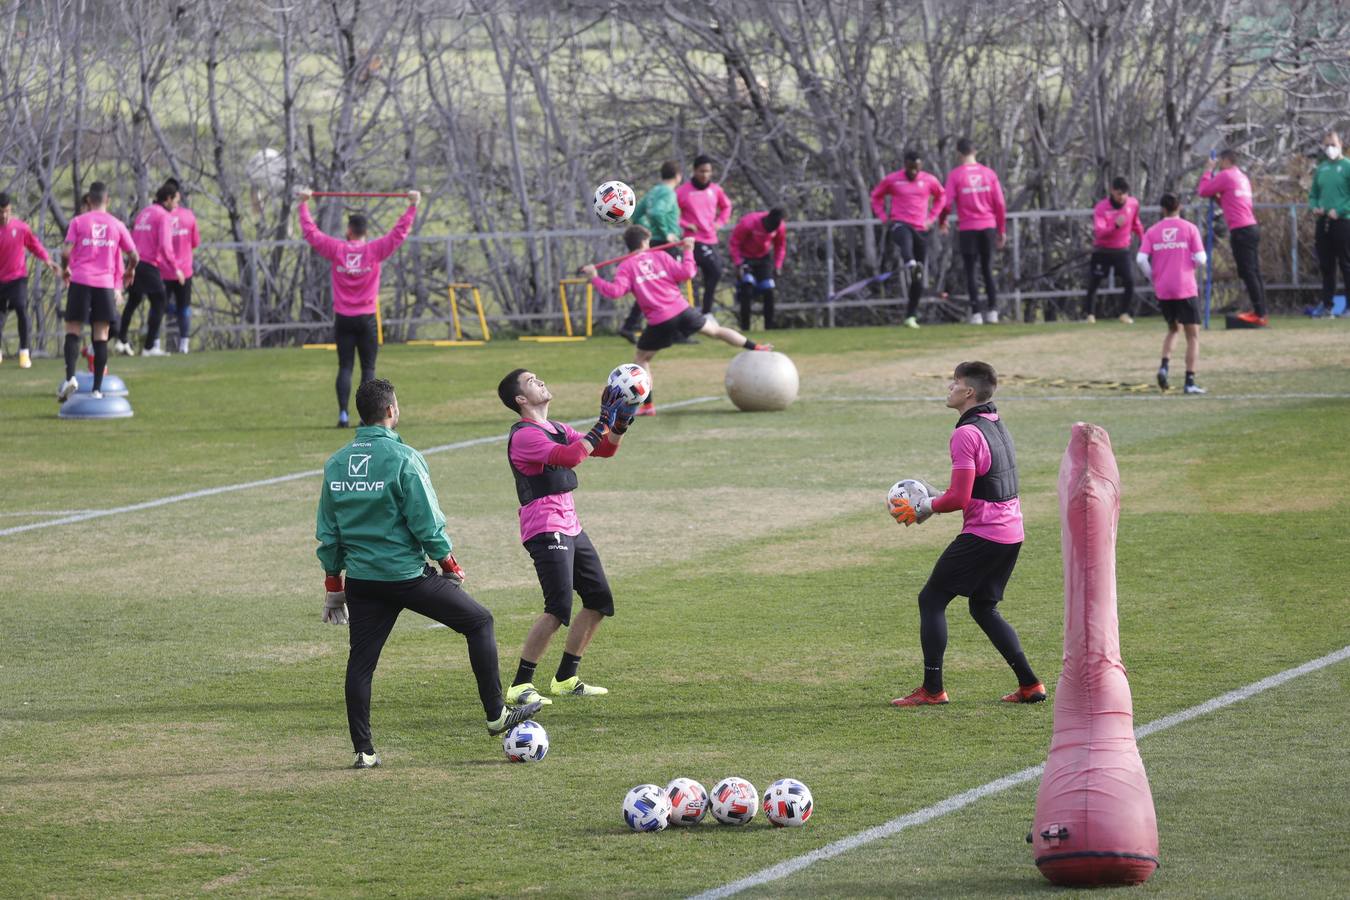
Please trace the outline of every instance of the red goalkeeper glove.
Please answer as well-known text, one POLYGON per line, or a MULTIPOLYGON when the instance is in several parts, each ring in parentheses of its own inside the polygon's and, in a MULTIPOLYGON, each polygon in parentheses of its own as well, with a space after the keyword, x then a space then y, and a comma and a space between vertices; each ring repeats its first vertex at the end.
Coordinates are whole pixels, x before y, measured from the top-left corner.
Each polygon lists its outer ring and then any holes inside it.
POLYGON ((466 573, 451 554, 439 562, 442 572, 442 576, 446 578, 457 586, 461 585, 466 577, 466 573))

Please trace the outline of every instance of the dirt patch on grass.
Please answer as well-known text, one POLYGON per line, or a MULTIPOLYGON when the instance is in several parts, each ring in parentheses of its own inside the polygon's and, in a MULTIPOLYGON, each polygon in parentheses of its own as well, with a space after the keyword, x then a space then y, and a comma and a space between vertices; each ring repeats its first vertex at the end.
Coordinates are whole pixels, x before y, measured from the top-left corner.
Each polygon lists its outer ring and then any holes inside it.
POLYGON ((234 886, 252 874, 255 870, 252 866, 246 865, 233 873, 216 878, 203 884, 201 890, 207 892, 213 891, 234 886))

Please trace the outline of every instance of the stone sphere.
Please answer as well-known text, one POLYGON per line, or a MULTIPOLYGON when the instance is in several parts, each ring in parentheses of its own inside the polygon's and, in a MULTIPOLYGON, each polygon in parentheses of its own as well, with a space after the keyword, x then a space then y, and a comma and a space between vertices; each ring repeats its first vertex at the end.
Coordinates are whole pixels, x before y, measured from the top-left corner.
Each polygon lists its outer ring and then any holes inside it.
POLYGON ((746 350, 734 357, 728 367, 725 378, 727 394, 735 406, 742 411, 775 411, 784 410, 793 403, 797 396, 799 385, 798 373, 793 363, 785 354, 774 351, 752 351, 746 350))

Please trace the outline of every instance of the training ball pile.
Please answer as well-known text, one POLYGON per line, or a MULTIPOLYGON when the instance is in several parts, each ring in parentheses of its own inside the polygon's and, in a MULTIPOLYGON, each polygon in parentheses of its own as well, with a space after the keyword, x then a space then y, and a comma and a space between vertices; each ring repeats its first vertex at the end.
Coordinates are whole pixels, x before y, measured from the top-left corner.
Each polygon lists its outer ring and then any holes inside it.
POLYGON ((635 194, 631 187, 621 181, 607 181, 595 189, 593 208, 598 218, 609 224, 620 224, 628 221, 635 210, 636 202, 635 194))
POLYGON ((538 723, 532 720, 528 720, 517 725, 505 734, 502 744, 507 757, 511 762, 520 762, 529 763, 541 761, 546 755, 549 749, 549 738, 544 728, 538 723))
POLYGON ((774 782, 765 792, 763 803, 764 812, 771 823, 780 827, 802 827, 810 817, 813 809, 813 800, 810 790, 802 783, 794 779, 786 778, 774 782))
MULTIPOLYGON (((625 824, 634 832, 659 832, 670 826, 697 826, 710 811, 714 819, 722 824, 737 826, 751 823, 760 807, 759 794, 748 780, 732 776, 719 781, 710 793, 696 780, 682 777, 673 779, 664 790, 653 784, 641 784, 629 790, 624 799, 622 809, 625 824)), ((785 778, 774 781, 764 793, 763 808, 767 819, 776 827, 802 827, 811 816, 814 808, 812 795, 806 785, 795 779, 785 778)))
POLYGON ((624 799, 622 809, 624 821, 633 832, 657 832, 665 829, 669 823, 671 804, 664 791, 656 784, 641 784, 630 789, 624 799))
POLYGON ((617 367, 609 374, 608 381, 609 385, 619 387, 622 392, 624 402, 630 406, 639 405, 647 400, 651 396, 652 382, 649 374, 642 366, 632 363, 625 363, 617 367))

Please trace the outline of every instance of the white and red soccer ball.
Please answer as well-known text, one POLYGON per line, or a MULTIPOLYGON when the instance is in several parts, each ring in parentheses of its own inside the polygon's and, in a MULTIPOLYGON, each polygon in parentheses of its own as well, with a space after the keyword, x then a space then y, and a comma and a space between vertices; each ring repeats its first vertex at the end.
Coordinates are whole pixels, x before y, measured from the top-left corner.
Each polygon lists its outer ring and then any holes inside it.
POLYGON ((503 748, 510 762, 538 762, 544 758, 549 748, 549 740, 545 729, 534 720, 527 720, 513 727, 503 738, 503 748))
POLYGON ((620 181, 608 181, 595 188, 593 208, 598 218, 609 224, 620 224, 628 221, 636 208, 636 196, 631 187, 620 181))
POLYGON ((755 817, 758 807, 758 794, 754 786, 744 779, 732 776, 725 778, 714 786, 710 795, 711 812, 716 820, 726 825, 743 825, 749 823, 755 817))
POLYGON ((813 811, 813 800, 810 790, 802 782, 789 778, 784 778, 774 782, 764 793, 763 810, 771 823, 780 827, 800 827, 806 824, 813 811))
POLYGON ((688 778, 675 778, 666 786, 665 793, 670 804, 669 823, 674 826, 692 826, 702 821, 708 812, 709 804, 709 794, 700 782, 688 778))
POLYGON ((647 400, 651 396, 652 384, 649 373, 641 366, 634 363, 625 363, 615 368, 610 374, 608 380, 609 384, 620 388, 625 403, 631 406, 639 405, 647 400))
POLYGON ((625 796, 622 807, 622 814, 625 822, 633 832, 657 832, 665 829, 669 823, 671 807, 670 802, 664 790, 656 784, 640 784, 630 789, 625 796))

